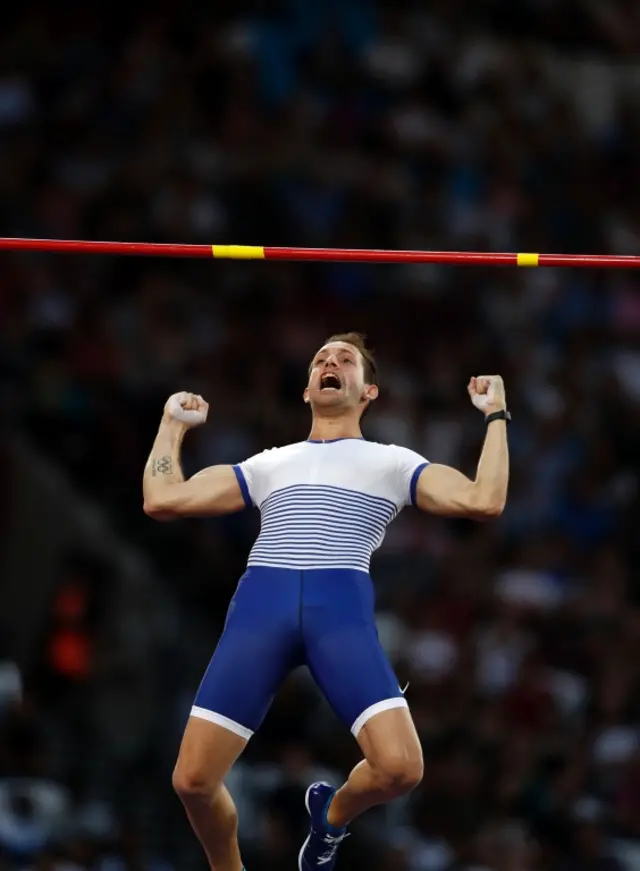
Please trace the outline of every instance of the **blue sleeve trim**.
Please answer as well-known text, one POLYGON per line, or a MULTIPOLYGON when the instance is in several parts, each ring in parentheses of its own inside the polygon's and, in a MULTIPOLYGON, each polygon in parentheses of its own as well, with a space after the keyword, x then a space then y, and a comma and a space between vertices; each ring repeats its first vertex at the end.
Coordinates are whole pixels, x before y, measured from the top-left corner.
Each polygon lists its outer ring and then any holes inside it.
POLYGON ((429 464, 428 462, 424 462, 416 467, 412 475, 410 483, 410 504, 414 507, 416 504, 416 495, 418 480, 422 472, 429 464))
POLYGON ((253 505, 246 480, 243 471, 239 465, 233 465, 233 469, 242 493, 246 507, 252 507, 253 505))

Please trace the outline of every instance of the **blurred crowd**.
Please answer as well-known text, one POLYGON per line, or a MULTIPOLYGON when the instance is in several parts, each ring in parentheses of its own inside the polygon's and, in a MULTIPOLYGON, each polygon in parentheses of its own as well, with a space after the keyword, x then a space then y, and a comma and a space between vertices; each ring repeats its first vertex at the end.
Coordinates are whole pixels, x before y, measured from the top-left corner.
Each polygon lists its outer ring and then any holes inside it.
MULTIPOLYGON (((205 867, 168 783, 180 729, 258 525, 254 512, 214 521, 156 525, 142 513, 141 474, 166 397, 180 388, 202 393, 211 405, 209 424, 186 439, 184 471, 243 459, 264 448, 306 438, 310 420, 301 399, 309 358, 328 333, 363 329, 378 353, 382 394, 365 421, 366 438, 400 444, 473 475, 483 437, 482 417, 467 402, 468 376, 499 371, 508 389, 512 475, 507 509, 500 521, 485 525, 445 522, 407 511, 393 524, 371 567, 378 587, 380 636, 407 691, 425 752, 425 782, 409 800, 365 815, 340 854, 338 867, 401 871, 630 871, 640 870, 640 602, 637 489, 640 380, 640 296, 632 272, 230 263, 4 254, 0 271, 0 384, 2 403, 31 440, 109 513, 114 529, 146 554, 177 607, 184 642, 157 666, 157 722, 152 745, 135 747, 117 771, 93 726, 105 703, 92 666, 109 610, 110 569, 81 554, 70 554, 30 661, 15 667, 8 614, 0 652, 0 869, 68 871, 205 867)), ((622 0, 505 0, 398 2, 280 0, 272 3, 155 5, 152 14, 26 2, 7 13, 0 35, 0 210, 2 235, 129 240, 640 254, 638 53, 640 20, 636 4, 622 0)), ((294 868, 304 829, 303 788, 318 775, 339 780, 358 757, 356 746, 302 672, 290 680, 228 783, 239 805, 247 870, 294 868)), ((127 711, 122 710, 113 742, 127 732, 127 711)))

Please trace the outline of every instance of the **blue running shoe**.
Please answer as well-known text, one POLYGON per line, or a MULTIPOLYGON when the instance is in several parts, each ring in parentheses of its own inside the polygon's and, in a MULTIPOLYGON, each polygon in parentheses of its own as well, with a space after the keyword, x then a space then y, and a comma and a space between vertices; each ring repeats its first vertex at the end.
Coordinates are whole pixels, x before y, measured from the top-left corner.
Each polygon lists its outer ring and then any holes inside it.
POLYGON ((311 820, 310 833, 302 847, 299 856, 299 871, 332 871, 335 862, 337 850, 341 842, 347 837, 346 828, 337 828, 327 823, 327 810, 330 802, 336 791, 332 786, 323 782, 315 782, 308 788, 305 798, 305 805, 311 820))

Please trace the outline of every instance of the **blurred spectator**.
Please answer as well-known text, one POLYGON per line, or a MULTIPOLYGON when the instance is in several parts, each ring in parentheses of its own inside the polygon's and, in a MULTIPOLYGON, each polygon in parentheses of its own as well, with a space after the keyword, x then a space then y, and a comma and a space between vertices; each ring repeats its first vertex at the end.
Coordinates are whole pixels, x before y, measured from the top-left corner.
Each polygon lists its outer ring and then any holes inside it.
POLYGON ((0 849, 6 852, 14 860, 23 861, 49 847, 62 832, 68 807, 66 792, 60 785, 42 780, 17 778, 0 782, 0 849))
POLYGON ((53 595, 50 614, 44 636, 41 683, 42 687, 54 695, 60 704, 74 689, 90 682, 93 675, 96 651, 101 625, 105 615, 105 583, 108 577, 107 568, 98 560, 87 554, 73 554, 68 557, 53 595))
POLYGON ((18 665, 12 658, 10 652, 12 648, 9 631, 6 626, 0 625, 0 724, 8 710, 22 700, 23 685, 22 676, 18 665))

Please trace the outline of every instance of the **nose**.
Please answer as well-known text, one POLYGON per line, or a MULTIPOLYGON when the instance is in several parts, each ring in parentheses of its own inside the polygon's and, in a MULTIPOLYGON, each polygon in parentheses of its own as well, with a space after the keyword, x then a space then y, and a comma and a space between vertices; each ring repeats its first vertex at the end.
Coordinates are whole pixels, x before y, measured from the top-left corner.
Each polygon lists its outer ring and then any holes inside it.
POLYGON ((330 366, 337 367, 338 365, 337 354, 329 354, 325 362, 325 368, 330 366))

